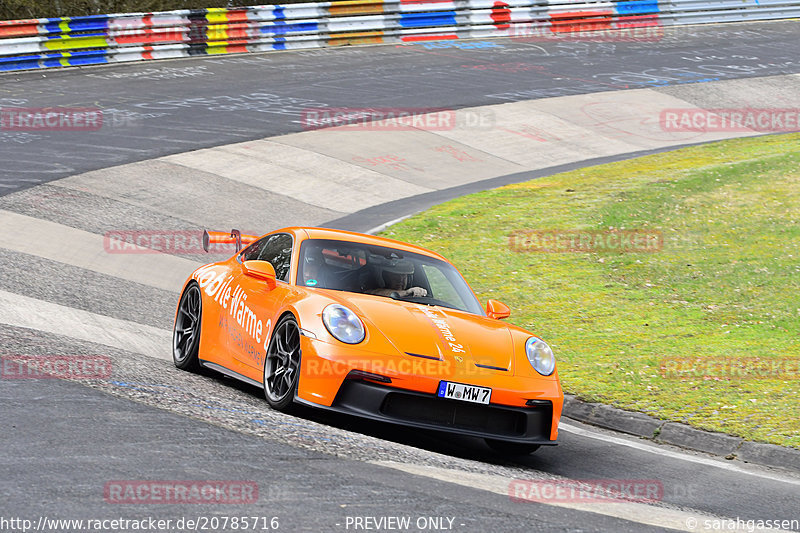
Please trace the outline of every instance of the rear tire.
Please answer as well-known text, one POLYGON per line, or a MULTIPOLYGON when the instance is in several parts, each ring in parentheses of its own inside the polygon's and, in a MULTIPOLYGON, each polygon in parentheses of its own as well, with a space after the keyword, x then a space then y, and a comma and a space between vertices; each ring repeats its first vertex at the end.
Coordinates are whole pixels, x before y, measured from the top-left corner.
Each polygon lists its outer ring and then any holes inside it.
POLYGON ((485 441, 488 446, 494 451, 500 454, 510 456, 522 456, 532 454, 541 447, 537 444, 520 443, 486 438, 485 441))
POLYGON ((290 409, 298 386, 300 367, 300 330, 296 320, 293 315, 288 315, 279 321, 275 328, 266 353, 263 382, 266 400, 273 409, 284 412, 290 409))
POLYGON ((180 299, 173 332, 173 358, 175 366, 180 369, 198 373, 202 370, 198 359, 200 335, 201 331, 202 301, 200 287, 196 282, 192 281, 187 286, 180 299))

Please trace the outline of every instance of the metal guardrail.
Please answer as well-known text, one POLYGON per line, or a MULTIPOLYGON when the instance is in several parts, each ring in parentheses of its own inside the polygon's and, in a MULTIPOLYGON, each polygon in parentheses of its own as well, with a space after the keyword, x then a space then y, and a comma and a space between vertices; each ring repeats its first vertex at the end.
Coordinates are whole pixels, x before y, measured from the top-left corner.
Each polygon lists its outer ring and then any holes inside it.
POLYGON ((537 0, 349 0, 343 1, 235 8, 217 8, 150 13, 132 13, 64 18, 0 21, 0 71, 35 69, 193 56, 360 44, 399 43, 470 38, 513 37, 524 39, 545 39, 577 32, 592 32, 706 23, 779 19, 800 17, 800 0, 624 0, 602 1, 537 0))

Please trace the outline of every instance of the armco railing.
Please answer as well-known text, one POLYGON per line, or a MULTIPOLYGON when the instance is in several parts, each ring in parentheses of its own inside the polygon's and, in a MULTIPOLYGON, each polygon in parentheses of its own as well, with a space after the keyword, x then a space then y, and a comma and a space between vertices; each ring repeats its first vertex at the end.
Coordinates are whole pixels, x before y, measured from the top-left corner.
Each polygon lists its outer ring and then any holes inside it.
POLYGON ((352 0, 348 1, 176 11, 8 21, 0 21, 0 71, 97 64, 192 56, 359 44, 390 43, 493 37, 546 38, 574 32, 628 32, 636 39, 635 28, 641 32, 674 25, 795 18, 800 16, 800 0, 624 0, 602 1, 538 0, 352 0))

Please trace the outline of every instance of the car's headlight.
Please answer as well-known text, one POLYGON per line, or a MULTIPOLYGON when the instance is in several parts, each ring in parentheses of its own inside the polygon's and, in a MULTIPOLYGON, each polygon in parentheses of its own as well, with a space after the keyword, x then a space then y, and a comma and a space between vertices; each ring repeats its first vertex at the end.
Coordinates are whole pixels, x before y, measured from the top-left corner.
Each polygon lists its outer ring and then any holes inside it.
POLYGON ((532 337, 527 340, 525 345, 527 358, 534 369, 542 375, 547 376, 551 375, 555 369, 556 361, 552 350, 547 343, 535 337, 532 337))
POLYGON ((330 333, 337 339, 342 342, 350 344, 356 344, 362 342, 365 337, 365 329, 363 324, 356 314, 345 306, 337 304, 331 304, 324 308, 322 315, 323 323, 330 333))

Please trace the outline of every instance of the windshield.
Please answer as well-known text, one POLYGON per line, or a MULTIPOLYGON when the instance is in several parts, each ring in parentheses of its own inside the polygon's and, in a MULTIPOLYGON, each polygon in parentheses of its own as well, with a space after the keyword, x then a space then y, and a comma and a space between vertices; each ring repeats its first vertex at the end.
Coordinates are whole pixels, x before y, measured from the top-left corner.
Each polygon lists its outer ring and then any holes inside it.
POLYGON ((483 315, 483 310, 465 281, 454 267, 447 262, 420 254, 379 246, 333 240, 309 239, 301 244, 297 283, 303 286, 369 294, 430 305, 437 305, 483 315))

